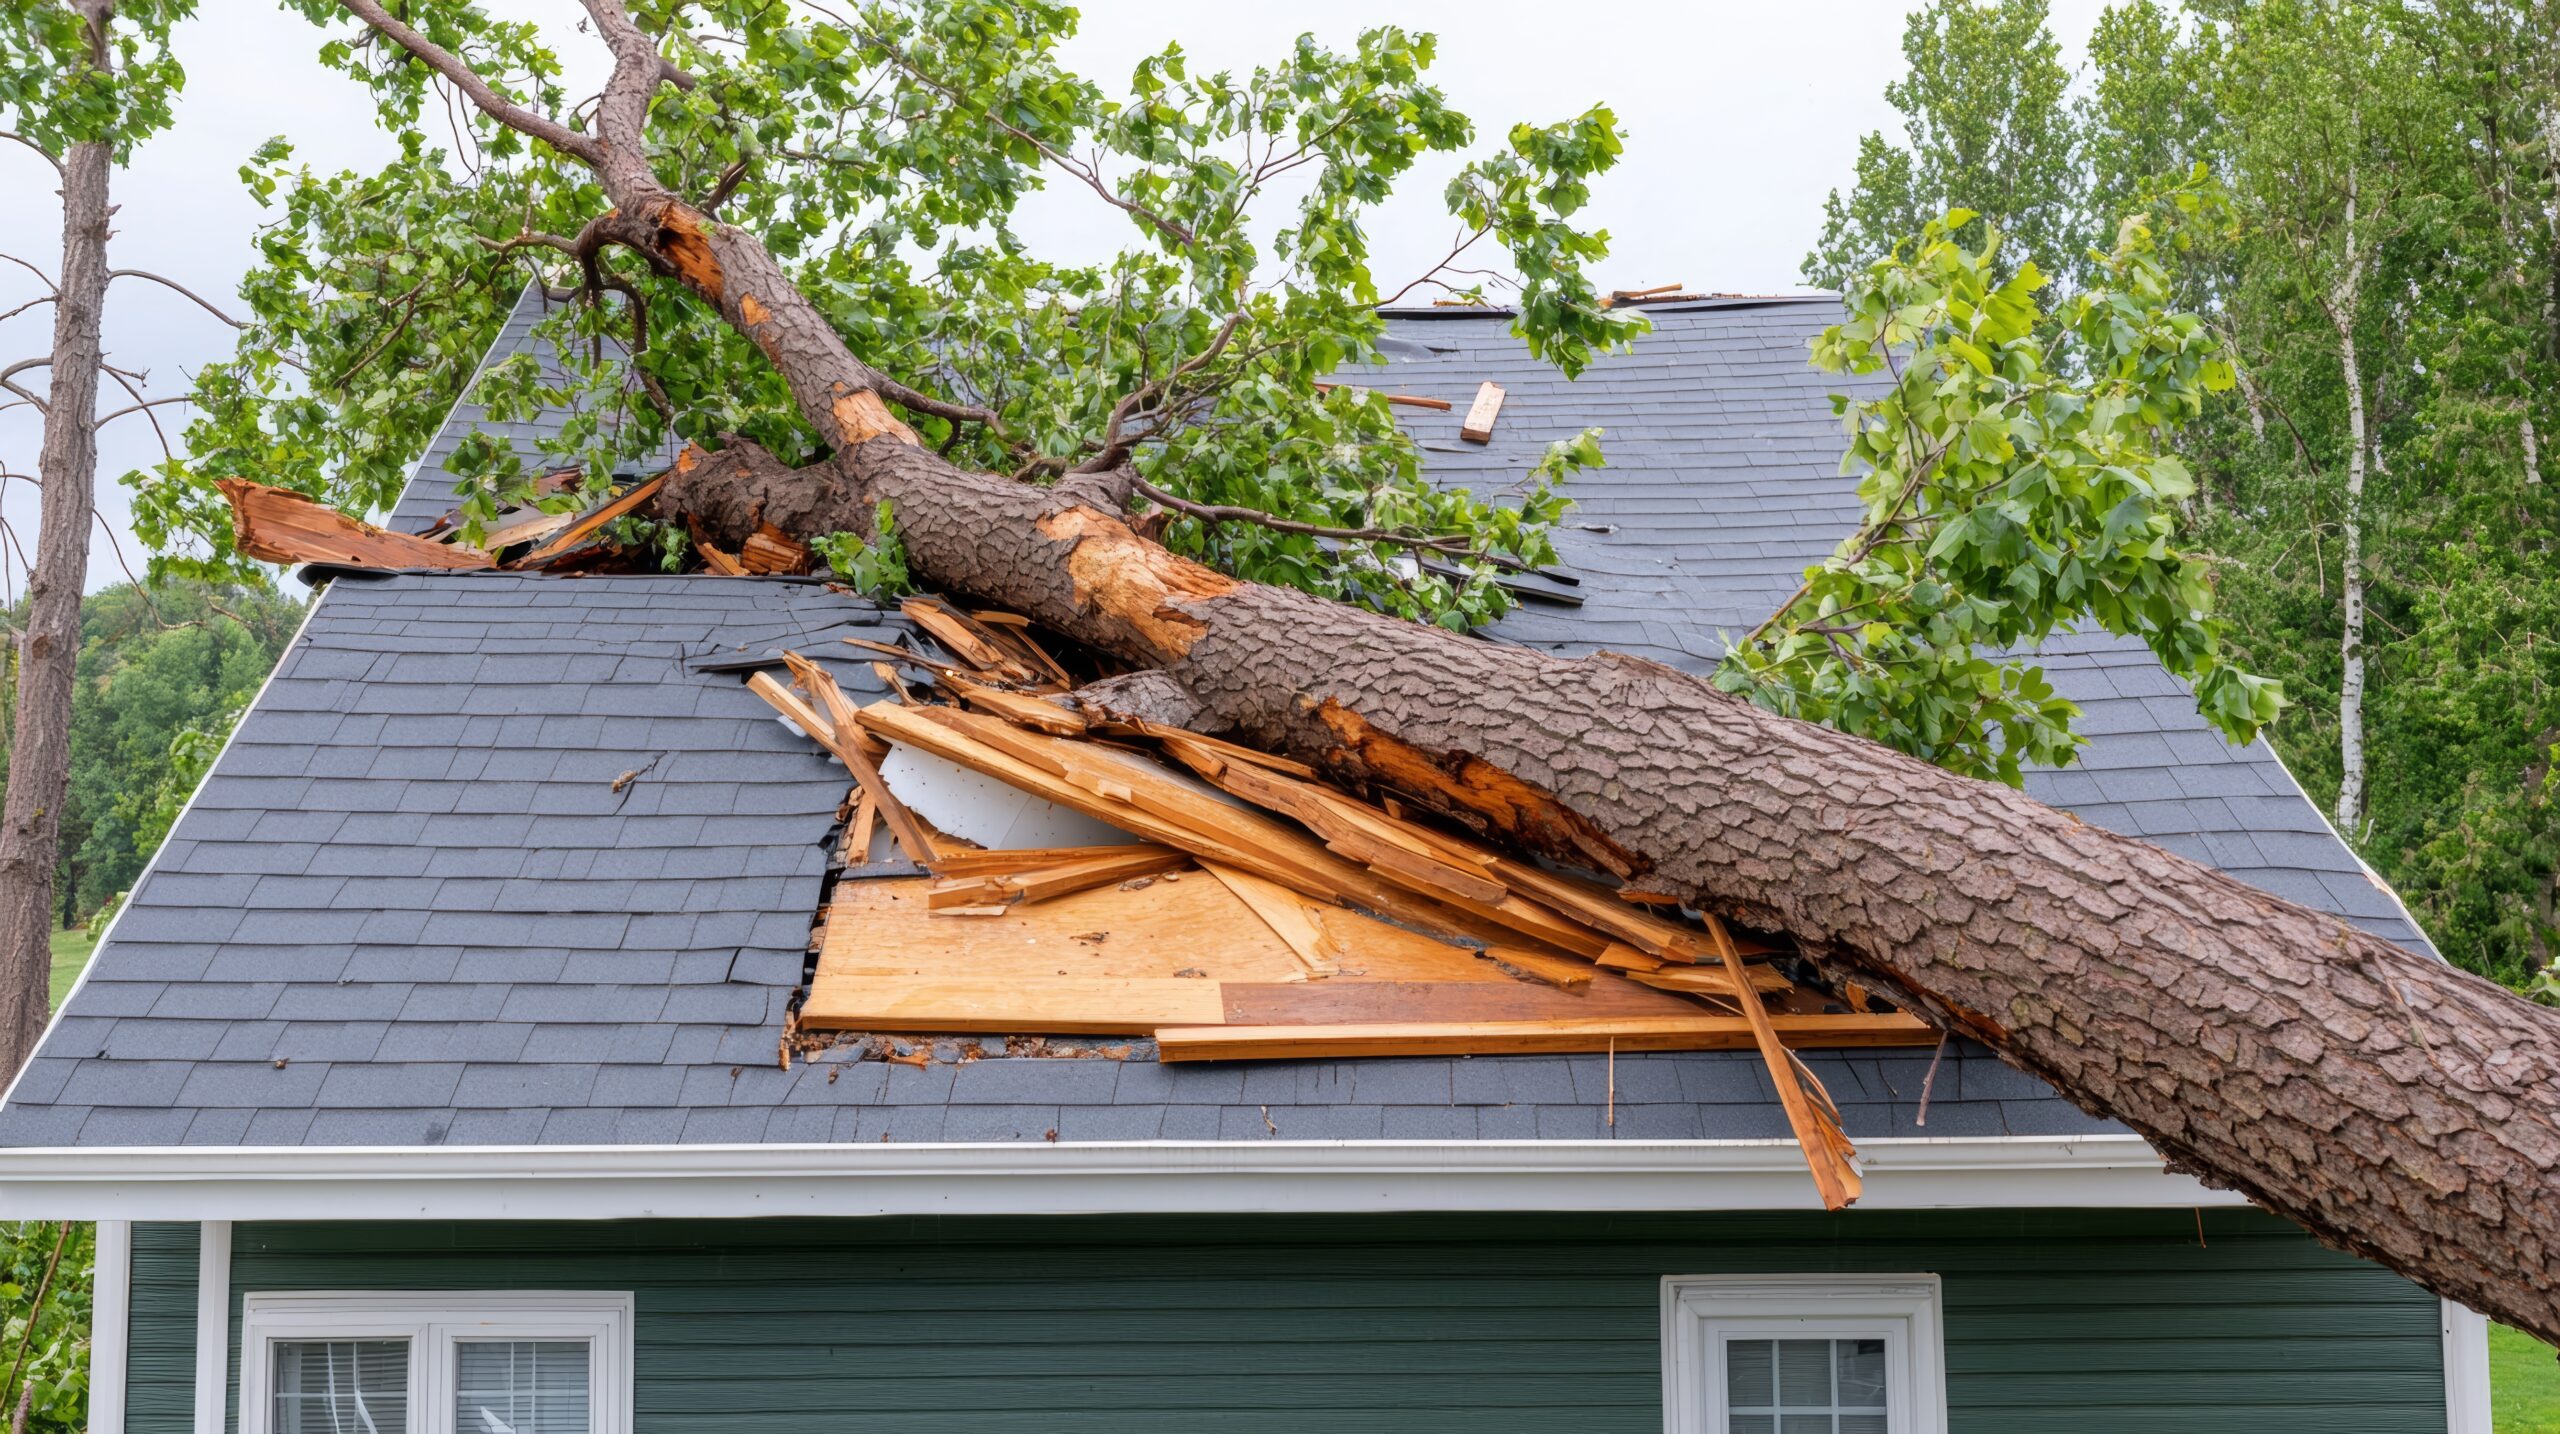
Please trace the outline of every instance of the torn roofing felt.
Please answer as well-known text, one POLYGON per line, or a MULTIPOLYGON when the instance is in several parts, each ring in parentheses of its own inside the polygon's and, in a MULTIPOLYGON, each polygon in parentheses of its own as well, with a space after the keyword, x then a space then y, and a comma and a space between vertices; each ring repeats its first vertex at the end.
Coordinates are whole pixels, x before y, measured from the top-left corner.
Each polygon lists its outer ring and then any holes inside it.
MULTIPOLYGON (((843 1049, 779 1070, 774 1041, 802 972, 844 773, 781 724, 723 660, 781 645, 857 655, 842 634, 901 641, 902 620, 813 584, 776 580, 455 573, 334 582, 0 1113, 0 1145, 584 1144, 919 1140, 1757 1138, 1789 1133, 1756 1055, 1740 1051, 1634 1054, 1600 1055, 1324 1059, 1249 1066, 1000 1056, 957 1063, 958 1037, 922 1065, 855 1059, 843 1049)), ((1803 361, 1829 305, 1781 301, 1654 310, 1655 334, 1566 386, 1487 317, 1392 319, 1393 365, 1355 376, 1363 385, 1452 399, 1454 411, 1397 410, 1444 477, 1508 482, 1556 437, 1603 425, 1611 466, 1579 476, 1560 542, 1582 606, 1524 605, 1496 634, 1569 652, 1611 646, 1699 671, 1724 631, 1755 620, 1854 520, 1824 379, 1803 361), (1508 389, 1500 423, 1483 448, 1456 438, 1468 397, 1488 378, 1508 389)), ((2415 946, 2418 938, 2261 744, 2233 750, 2204 727, 2187 696, 2138 645, 2078 638, 2046 659, 2092 735, 2082 767, 2028 775, 2032 794, 2415 946)), ((1934 1082, 1925 1128, 1913 1124, 1929 1051, 1806 1052, 1853 1137, 2074 1134, 2109 1129, 1977 1048, 1956 1044, 1934 1082)), ((451 506, 450 480, 427 462, 392 525, 422 528, 451 506)), ((856 701, 882 695, 866 662, 829 664, 856 701)))

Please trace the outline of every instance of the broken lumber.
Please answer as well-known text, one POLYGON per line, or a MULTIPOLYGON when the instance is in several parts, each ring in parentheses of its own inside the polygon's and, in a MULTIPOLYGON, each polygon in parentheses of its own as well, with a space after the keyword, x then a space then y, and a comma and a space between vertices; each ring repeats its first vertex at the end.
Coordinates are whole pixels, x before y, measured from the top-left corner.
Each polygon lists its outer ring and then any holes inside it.
POLYGON ((582 545, 593 533, 608 523, 627 515, 654 496, 666 481, 666 474, 660 474, 626 491, 608 503, 583 515, 548 543, 510 565, 514 567, 536 566, 555 559, 582 545))
POLYGON ((807 659, 786 652, 785 657, 797 676, 802 666, 816 672, 824 682, 824 688, 847 713, 840 732, 833 712, 823 713, 803 701, 765 671, 750 674, 748 686, 814 741, 827 748, 852 773, 908 860, 924 865, 932 861, 936 850, 912 814, 887 786, 866 746, 866 739, 859 724, 850 718, 851 709, 831 679, 807 659))
MULTIPOLYGON (((1757 1035, 1743 1016, 1703 1015, 1655 1018, 1286 1026, 1203 1026, 1158 1028, 1156 1038, 1164 1061, 1307 1059, 1323 1057, 1594 1052, 1614 1047, 1618 1052, 1754 1049, 1757 1035)), ((1780 1040, 1812 1047, 1925 1046, 1937 1039, 1924 1029, 1917 1036, 1900 1021, 1880 1026, 1876 1017, 1768 1016, 1780 1040)))
MULTIPOLYGON (((1814 1180, 1826 1210, 1837 1212, 1855 1202, 1862 1192, 1862 1181, 1850 1159, 1854 1152, 1838 1126, 1837 1112, 1825 1093, 1818 1107, 1804 1086, 1810 1074, 1786 1052, 1771 1016, 1756 998, 1738 1002, 1814 1180)), ((1750 974, 1714 914, 1706 919, 1725 968, 1737 989, 1748 989, 1750 974)))
MULTIPOLYGON (((1398 393, 1379 393, 1375 395, 1392 405, 1413 407, 1445 412, 1453 409, 1454 404, 1448 400, 1398 393)), ((1344 385, 1320 382, 1313 386, 1320 393, 1330 392, 1344 385)), ((1375 393, 1375 390, 1364 390, 1355 386, 1350 390, 1356 393, 1375 393)))
POLYGON ((476 549, 436 542, 387 530, 350 518, 296 491, 236 478, 222 478, 215 483, 231 505, 236 551, 255 560, 282 564, 323 563, 374 569, 424 568, 473 570, 493 567, 491 557, 476 549))
POLYGON ((1499 384, 1488 381, 1481 385, 1462 423, 1460 436, 1467 441, 1481 445, 1489 442, 1503 404, 1505 391, 1499 384))

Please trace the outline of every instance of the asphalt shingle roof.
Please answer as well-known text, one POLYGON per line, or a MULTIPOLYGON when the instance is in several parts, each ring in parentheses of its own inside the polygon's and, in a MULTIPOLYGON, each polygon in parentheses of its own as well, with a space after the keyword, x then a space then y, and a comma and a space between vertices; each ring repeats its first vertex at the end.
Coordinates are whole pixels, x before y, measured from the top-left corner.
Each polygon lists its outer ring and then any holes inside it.
MULTIPOLYGON (((785 1072, 774 1061, 785 1002, 799 982, 843 775, 710 659, 787 646, 834 658, 847 632, 895 640, 900 620, 861 601, 792 580, 437 574, 339 578, 326 592, 0 1111, 0 1145, 574 1144, 877 1141, 1655 1138, 1778 1137, 1786 1127, 1755 1057, 1743 1052, 1619 1056, 1613 1102, 1602 1056, 1520 1056, 1167 1066, 1146 1059, 998 1057, 962 1062, 957 1040, 922 1068, 834 1051, 785 1072)), ((1611 647, 1703 671, 1724 632, 1755 622, 1854 521, 1825 380, 1803 362, 1828 305, 1774 300, 1657 311, 1655 335, 1569 385, 1532 362, 1494 319, 1398 318, 1393 367, 1355 379, 1464 402, 1489 377, 1509 390, 1493 444, 1459 443, 1456 416, 1404 411, 1440 477, 1508 484, 1555 438, 1603 425, 1610 467, 1581 478, 1561 546, 1585 605, 1524 605, 1497 636, 1569 652, 1611 647)), ((2055 644, 2045 660, 2093 735, 2083 766, 2029 778, 2038 796, 2414 946, 2423 942, 2261 744, 2231 749, 2140 646, 2096 636, 2055 644)), ((1852 1138, 2112 1131, 1974 1045, 1956 1044, 1915 1124, 1929 1051, 1812 1053, 1852 1138)), ((437 464, 477 414, 464 404, 423 463, 394 520, 416 529, 451 507, 451 478, 437 464)), ((849 690, 876 692, 867 664, 837 660, 849 690)), ((526 343, 524 307, 499 348, 526 343)))

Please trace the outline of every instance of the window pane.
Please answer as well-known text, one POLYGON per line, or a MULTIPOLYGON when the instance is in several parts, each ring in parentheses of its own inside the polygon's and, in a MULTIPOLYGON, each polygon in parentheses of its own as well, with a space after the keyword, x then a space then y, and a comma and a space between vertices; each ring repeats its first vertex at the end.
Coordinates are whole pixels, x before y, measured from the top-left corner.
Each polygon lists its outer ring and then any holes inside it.
POLYGON ((1765 1340, 1736 1341, 1728 1342, 1726 1349, 1726 1388, 1728 1406, 1740 1409, 1765 1409, 1773 1405, 1772 1364, 1774 1342, 1765 1340))
MULTIPOLYGON (((1832 1405, 1832 1340, 1784 1340, 1778 1342, 1778 1381, 1781 1406, 1797 1408, 1826 1408, 1832 1405)), ((1792 1428, 1781 1434, 1797 1434, 1792 1428)))
POLYGON ((1887 1415, 1879 1413, 1869 1414, 1843 1414, 1838 1423, 1839 1434, 1887 1434, 1887 1415))
POLYGON ((1750 1415, 1735 1414, 1729 1418, 1729 1434, 1776 1434, 1774 1416, 1766 1414, 1750 1415))
POLYGON ((1836 1434, 1832 1416, 1828 1413, 1808 1414, 1789 1413, 1779 1417, 1779 1434, 1836 1434))
POLYGON ((589 1345, 584 1341, 468 1341, 457 1343, 457 1401, 456 1434, 589 1434, 589 1345))
POLYGON ((1881 1409, 1885 1407, 1885 1342, 1880 1339, 1847 1339, 1832 1342, 1837 1356, 1838 1402, 1843 1409, 1881 1409))
POLYGON ((287 1341, 274 1344, 273 1427, 277 1434, 407 1434, 408 1341, 395 1339, 362 1341, 287 1341))

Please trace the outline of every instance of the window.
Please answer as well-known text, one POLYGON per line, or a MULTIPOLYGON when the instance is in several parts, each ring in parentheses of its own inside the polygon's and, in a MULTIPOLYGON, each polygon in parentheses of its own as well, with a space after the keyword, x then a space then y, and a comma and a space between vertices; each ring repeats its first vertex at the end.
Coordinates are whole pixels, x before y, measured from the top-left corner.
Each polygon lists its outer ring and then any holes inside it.
POLYGON ((633 1298, 624 1292, 353 1292, 250 1294, 243 1297, 240 1434, 629 1434, 633 1298))
POLYGON ((1671 1277, 1663 1285, 1663 1355, 1666 1425, 1671 1434, 1943 1434, 1945 1425, 1938 1281, 1934 1276, 1671 1277))

